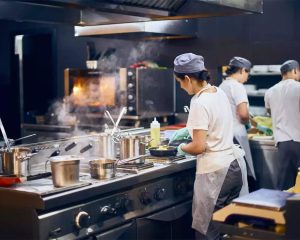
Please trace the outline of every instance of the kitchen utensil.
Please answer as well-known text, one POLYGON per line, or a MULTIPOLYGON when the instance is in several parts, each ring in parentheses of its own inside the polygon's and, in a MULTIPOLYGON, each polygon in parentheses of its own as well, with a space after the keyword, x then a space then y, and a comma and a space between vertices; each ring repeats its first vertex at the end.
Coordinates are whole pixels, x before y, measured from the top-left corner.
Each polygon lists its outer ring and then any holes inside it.
POLYGON ((11 140, 9 141, 11 145, 15 144, 15 142, 28 138, 35 136, 37 135, 35 134, 30 134, 32 135, 28 135, 14 140, 11 140))
POLYGON ((10 152, 11 151, 10 146, 10 144, 5 131, 1 118, 0 119, 0 127, 4 140, 6 144, 7 150, 10 152))
POLYGON ((97 143, 98 150, 96 154, 94 154, 105 158, 115 158, 116 156, 116 144, 113 140, 113 136, 111 134, 107 133, 100 133, 98 138, 97 143))
MULTIPOLYGON (((144 155, 146 150, 146 146, 147 142, 145 142, 145 136, 131 135, 132 136, 127 136, 123 137, 120 141, 120 159, 125 159, 134 157, 142 155, 144 155)), ((145 158, 140 158, 136 160, 135 159, 134 163, 143 163, 145 162, 145 158)))
POLYGON ((106 110, 105 113, 110 119, 114 126, 115 128, 116 124, 111 115, 109 112, 109 111, 106 110))
POLYGON ((125 107, 123 107, 119 115, 115 125, 111 133, 112 137, 113 136, 117 129, 121 119, 126 112, 127 112, 127 108, 125 107))
POLYGON ((18 176, 26 176, 27 174, 27 165, 28 164, 23 161, 29 160, 33 153, 31 153, 31 149, 30 148, 22 147, 12 147, 9 152, 7 149, 5 149, 0 151, 2 162, 2 170, 4 175, 7 175, 14 174, 18 176))
POLYGON ((71 155, 63 155, 65 156, 61 156, 51 157, 50 160, 51 168, 53 185, 56 187, 62 187, 71 185, 75 184, 79 182, 79 165, 81 158, 71 155))
POLYGON ((97 179, 109 179, 115 177, 116 169, 116 165, 115 167, 116 160, 112 159, 100 158, 102 159, 93 160, 89 161, 91 177, 97 179))
MULTIPOLYGON (((92 179, 93 178, 102 180, 103 179, 109 179, 115 177, 116 171, 117 166, 121 164, 127 163, 135 160, 141 157, 144 157, 148 155, 140 155, 142 156, 138 156, 131 158, 120 160, 104 158, 97 158, 89 161, 90 171, 92 179)), ((93 157, 89 158, 92 159, 93 157)))
POLYGON ((177 152, 177 148, 172 146, 165 146, 165 148, 162 148, 162 146, 157 147, 149 148, 150 153, 152 156, 161 157, 172 156, 176 156, 177 152))

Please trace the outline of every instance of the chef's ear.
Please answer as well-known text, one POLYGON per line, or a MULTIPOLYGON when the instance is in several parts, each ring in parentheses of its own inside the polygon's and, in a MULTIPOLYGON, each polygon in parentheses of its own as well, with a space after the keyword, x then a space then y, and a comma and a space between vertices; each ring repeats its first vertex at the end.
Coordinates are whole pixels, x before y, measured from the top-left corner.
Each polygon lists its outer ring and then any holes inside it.
POLYGON ((185 75, 184 78, 186 81, 190 82, 191 80, 189 76, 187 75, 185 75))

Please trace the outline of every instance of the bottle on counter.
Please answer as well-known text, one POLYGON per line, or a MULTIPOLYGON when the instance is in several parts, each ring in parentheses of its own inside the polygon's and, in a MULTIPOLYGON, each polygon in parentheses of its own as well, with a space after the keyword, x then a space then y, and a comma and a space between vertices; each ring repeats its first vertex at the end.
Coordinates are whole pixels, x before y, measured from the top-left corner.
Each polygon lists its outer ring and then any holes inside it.
POLYGON ((150 134, 152 141, 150 142, 150 146, 152 147, 156 147, 159 146, 160 142, 160 124, 156 119, 155 117, 154 119, 151 123, 150 128, 150 134))

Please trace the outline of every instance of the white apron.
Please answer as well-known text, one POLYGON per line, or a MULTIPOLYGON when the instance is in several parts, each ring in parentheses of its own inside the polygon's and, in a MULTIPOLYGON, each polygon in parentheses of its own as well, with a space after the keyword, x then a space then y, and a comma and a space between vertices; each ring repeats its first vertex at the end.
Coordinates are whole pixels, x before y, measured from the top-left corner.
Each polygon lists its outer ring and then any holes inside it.
POLYGON ((213 152, 206 152, 197 156, 197 164, 196 177, 194 185, 193 208, 192 206, 193 219, 192 228, 205 235, 207 231, 210 222, 214 211, 215 205, 219 195, 224 181, 230 165, 236 158, 240 166, 242 172, 243 182, 243 186, 241 191, 244 195, 248 193, 248 188, 246 166, 243 156, 245 155, 245 152, 236 145, 233 145, 233 147, 229 149, 221 151, 213 152))
POLYGON ((239 126, 234 126, 234 136, 245 152, 245 158, 247 162, 248 168, 248 175, 252 176, 255 180, 256 179, 253 162, 251 152, 248 138, 246 129, 243 124, 239 126))

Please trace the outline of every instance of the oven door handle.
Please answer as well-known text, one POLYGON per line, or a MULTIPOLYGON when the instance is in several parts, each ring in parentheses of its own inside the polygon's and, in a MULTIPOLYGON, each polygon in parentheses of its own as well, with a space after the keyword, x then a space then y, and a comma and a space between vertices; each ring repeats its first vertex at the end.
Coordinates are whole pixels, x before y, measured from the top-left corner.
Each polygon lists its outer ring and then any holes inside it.
POLYGON ((126 224, 122 226, 118 227, 103 233, 97 235, 94 237, 98 240, 104 240, 119 239, 120 236, 128 230, 132 228, 133 224, 135 224, 135 222, 131 222, 131 223, 126 224))
POLYGON ((169 222, 176 220, 180 218, 190 211, 192 206, 192 202, 191 200, 178 205, 174 206, 158 213, 145 217, 145 219, 156 221, 169 222))

